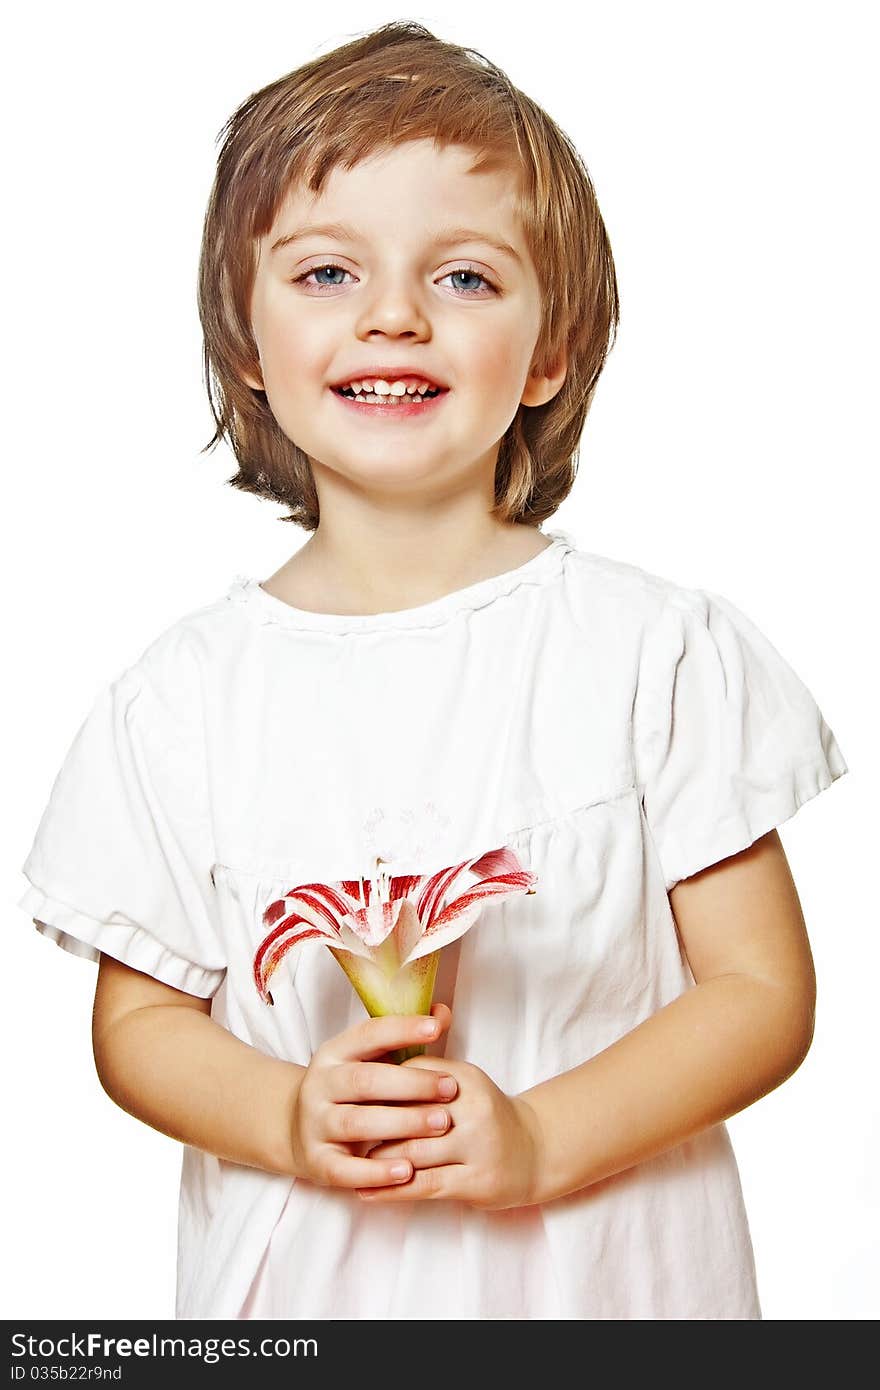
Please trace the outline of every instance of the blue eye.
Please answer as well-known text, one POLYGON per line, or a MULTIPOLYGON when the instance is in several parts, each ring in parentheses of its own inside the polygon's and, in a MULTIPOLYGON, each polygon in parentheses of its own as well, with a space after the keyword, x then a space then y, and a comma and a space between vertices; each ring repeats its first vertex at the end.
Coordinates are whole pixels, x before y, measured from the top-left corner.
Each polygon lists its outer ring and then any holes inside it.
MULTIPOLYGON (((338 270, 345 274, 343 268, 332 264, 328 264, 313 268, 296 278, 294 282, 299 283, 306 280, 311 276, 327 270, 338 270)), ((328 288, 335 287, 339 282, 329 284, 322 281, 318 284, 328 288)))
MULTIPOLYGON (((453 276, 469 276, 470 278, 482 281, 484 285, 490 289, 495 289, 485 276, 469 267, 461 267, 448 274, 444 279, 450 278, 453 276)), ((461 292, 466 294, 470 292, 466 290, 461 292)))
MULTIPOLYGON (((449 279, 455 276, 469 277, 473 280, 481 281, 490 292, 495 293, 495 287, 486 276, 469 266, 462 266, 448 273, 442 279, 449 279)), ((310 269, 293 279, 293 283, 297 284, 304 283, 326 271, 339 271, 343 276, 350 273, 340 266, 333 263, 327 263, 310 269)), ((321 291, 339 287, 342 282, 336 281, 317 280, 312 282, 313 286, 321 291)), ((474 297, 478 290, 456 288, 455 293, 460 297, 474 297)))

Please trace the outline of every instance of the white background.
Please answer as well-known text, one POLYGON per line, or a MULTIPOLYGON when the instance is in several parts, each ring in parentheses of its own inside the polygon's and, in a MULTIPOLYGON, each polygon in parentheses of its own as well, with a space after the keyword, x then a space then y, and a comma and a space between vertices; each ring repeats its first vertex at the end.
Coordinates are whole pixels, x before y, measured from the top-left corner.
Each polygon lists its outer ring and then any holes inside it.
POLYGON ((878 282, 874 6, 849 3, 546 3, 520 8, 465 0, 419 10, 205 1, 140 7, 92 4, 16 7, 4 62, 3 378, 5 614, 3 877, 6 929, 2 992, 4 1091, 2 1315, 7 1318, 173 1318, 179 1145, 114 1106, 96 1078, 89 1033, 96 968, 42 938, 15 904, 27 885, 20 872, 59 765, 100 688, 182 613, 220 596, 238 572, 265 578, 307 538, 272 504, 223 486, 235 467, 228 446, 200 455, 214 431, 202 380, 195 272, 220 127, 245 97, 290 69, 391 18, 419 19, 441 38, 475 47, 502 66, 573 137, 591 172, 615 254, 622 305, 621 328, 585 429, 576 488, 553 520, 589 549, 727 596, 757 623, 806 682, 838 738, 851 772, 781 829, 809 927, 820 985, 815 1043, 799 1071, 779 1089, 729 1121, 750 1217, 765 1319, 866 1319, 880 1313, 878 1258, 877 855, 877 473, 878 282))

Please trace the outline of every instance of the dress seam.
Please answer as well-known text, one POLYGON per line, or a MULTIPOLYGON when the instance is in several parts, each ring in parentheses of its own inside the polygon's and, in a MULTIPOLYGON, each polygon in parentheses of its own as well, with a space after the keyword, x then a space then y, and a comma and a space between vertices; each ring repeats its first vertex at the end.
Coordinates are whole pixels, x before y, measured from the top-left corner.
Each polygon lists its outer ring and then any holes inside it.
MULTIPOLYGON (((638 786, 634 781, 613 790, 559 811, 505 830, 491 837, 505 843, 522 835, 566 820, 581 813, 619 800, 638 791, 638 786)), ((221 869, 238 876, 258 879, 295 877, 299 870, 275 861, 258 868, 245 867, 242 861, 246 856, 234 862, 229 862, 238 856, 227 854, 214 860, 212 869, 221 869)))

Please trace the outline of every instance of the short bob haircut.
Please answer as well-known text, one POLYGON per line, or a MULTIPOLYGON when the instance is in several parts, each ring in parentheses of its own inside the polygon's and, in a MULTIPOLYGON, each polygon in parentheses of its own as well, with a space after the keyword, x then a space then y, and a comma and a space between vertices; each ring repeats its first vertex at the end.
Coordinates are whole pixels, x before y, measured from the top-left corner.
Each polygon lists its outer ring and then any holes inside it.
POLYGON ((567 376, 555 397, 538 407, 519 406, 498 447, 493 515, 499 520, 537 526, 555 512, 574 484, 582 430, 601 370, 615 338, 620 313, 612 251, 590 177, 572 142, 537 104, 513 85, 504 72, 475 50, 442 41, 419 23, 397 20, 366 33, 272 82, 240 104, 216 137, 223 140, 205 218, 198 274, 198 308, 202 326, 205 383, 217 429, 203 453, 227 437, 239 467, 227 484, 286 505, 290 514, 278 518, 314 532, 319 522, 319 504, 308 456, 284 434, 271 412, 265 392, 244 383, 242 372, 262 380, 249 314, 259 239, 269 234, 285 196, 295 182, 318 194, 335 166, 350 168, 374 151, 421 138, 474 150, 473 171, 508 169, 514 174, 519 225, 544 289, 543 316, 531 366, 549 375, 564 346, 568 356, 567 376))

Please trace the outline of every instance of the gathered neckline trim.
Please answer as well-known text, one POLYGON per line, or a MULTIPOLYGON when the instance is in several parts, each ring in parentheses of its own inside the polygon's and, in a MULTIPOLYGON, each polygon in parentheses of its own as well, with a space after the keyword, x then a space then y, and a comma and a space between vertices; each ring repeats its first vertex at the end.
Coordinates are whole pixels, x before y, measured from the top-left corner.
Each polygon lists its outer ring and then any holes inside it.
POLYGON ((526 584, 544 582, 561 572, 563 556, 577 544, 568 532, 555 528, 538 533, 551 538, 551 544, 520 566, 452 591, 426 603, 404 609, 373 614, 333 614, 300 609, 267 592, 256 577, 242 573, 236 575, 226 595, 229 601, 242 603, 263 622, 296 629, 335 633, 379 631, 435 626, 461 612, 480 608, 526 584))

